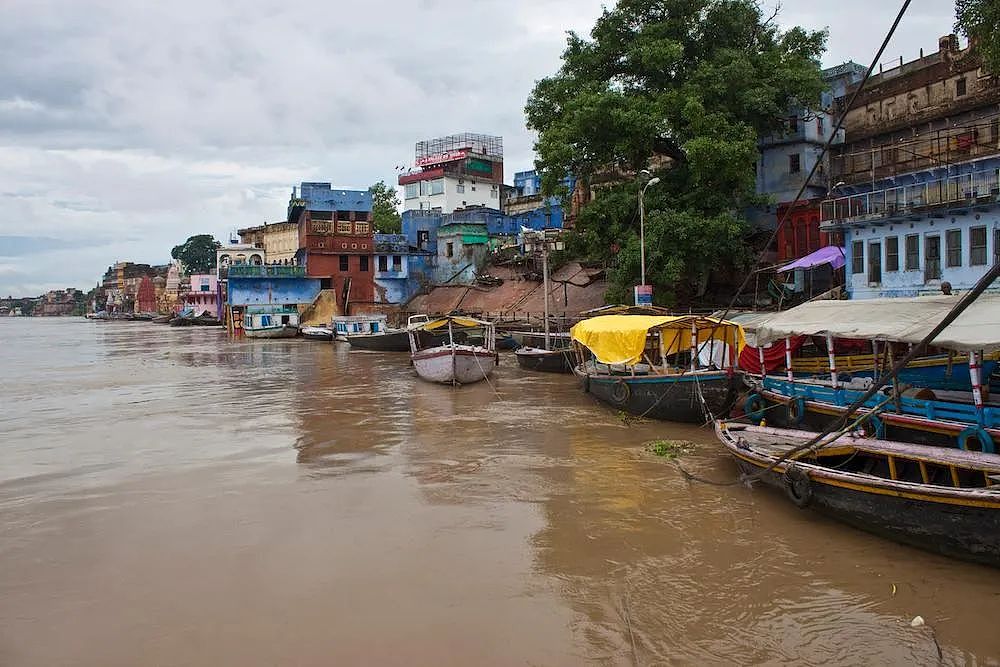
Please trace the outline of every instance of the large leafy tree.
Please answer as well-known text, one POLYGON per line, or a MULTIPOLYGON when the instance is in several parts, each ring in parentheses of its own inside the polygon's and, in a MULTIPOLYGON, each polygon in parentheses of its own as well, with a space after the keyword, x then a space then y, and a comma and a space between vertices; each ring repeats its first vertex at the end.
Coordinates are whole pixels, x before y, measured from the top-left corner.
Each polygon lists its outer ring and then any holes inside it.
POLYGON ((373 212, 374 228, 377 233, 394 234, 401 232, 401 217, 398 211, 400 203, 395 189, 386 184, 383 179, 369 188, 373 198, 373 212))
MULTIPOLYGON (((825 48, 826 33, 795 28, 782 32, 754 0, 622 0, 598 19, 588 40, 571 32, 559 72, 537 82, 525 108, 529 128, 537 130, 537 163, 546 193, 556 193, 565 174, 573 174, 586 185, 613 169, 630 176, 651 165, 661 182, 647 190, 647 279, 657 286, 657 302, 666 303, 703 291, 710 270, 740 261, 747 229, 741 211, 757 201, 754 192, 758 137, 782 130, 792 108, 818 106, 823 85, 817 60, 825 48)), ((611 264, 612 288, 609 299, 620 300, 639 277, 637 193, 643 181, 629 177, 585 207, 577 221, 582 250, 611 264)))
POLYGON ((173 247, 171 257, 182 262, 188 273, 207 273, 215 267, 216 261, 216 250, 222 245, 211 235, 203 234, 189 237, 183 244, 173 247))
POLYGON ((995 0, 956 0, 956 29, 968 38, 978 42, 978 49, 982 56, 986 66, 992 73, 1000 73, 1000 34, 997 29, 1000 24, 1000 3, 995 0))

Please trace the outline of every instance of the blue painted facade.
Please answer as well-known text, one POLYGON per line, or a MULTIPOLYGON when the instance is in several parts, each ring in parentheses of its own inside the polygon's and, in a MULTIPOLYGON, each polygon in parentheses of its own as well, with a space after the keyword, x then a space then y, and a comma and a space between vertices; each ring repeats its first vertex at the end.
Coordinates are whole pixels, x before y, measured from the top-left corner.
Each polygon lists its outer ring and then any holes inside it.
POLYGON ((407 301, 432 282, 435 255, 411 247, 405 234, 376 234, 374 238, 375 252, 373 261, 374 265, 375 303, 400 304, 407 301))
POLYGON ((311 304, 320 292, 320 279, 306 278, 302 267, 274 265, 239 267, 239 273, 230 268, 227 289, 227 298, 229 306, 311 304))
POLYGON ((875 182, 839 188, 843 196, 823 202, 821 213, 821 230, 842 230, 844 236, 846 261, 846 289, 851 299, 912 296, 941 293, 941 284, 946 281, 957 291, 971 288, 1000 256, 1000 158, 992 158, 901 175, 875 182))
POLYGON ((319 182, 301 182, 297 198, 293 193, 293 199, 304 200, 306 209, 312 211, 365 211, 370 212, 372 208, 372 194, 366 190, 333 189, 331 183, 319 182))
MULTIPOLYGON (((849 85, 863 78, 865 68, 855 63, 846 63, 840 66, 823 70, 822 75, 829 88, 822 96, 822 109, 815 111, 798 108, 790 110, 785 132, 764 137, 759 142, 760 155, 757 166, 756 190, 758 194, 770 196, 776 204, 794 201, 805 180, 818 160, 825 142, 829 140, 836 120, 830 112, 835 98, 843 95, 849 85)), ((829 186, 825 165, 821 165, 813 179, 806 187, 800 199, 810 199, 825 195, 829 186)), ((842 131, 834 143, 843 142, 842 131)))

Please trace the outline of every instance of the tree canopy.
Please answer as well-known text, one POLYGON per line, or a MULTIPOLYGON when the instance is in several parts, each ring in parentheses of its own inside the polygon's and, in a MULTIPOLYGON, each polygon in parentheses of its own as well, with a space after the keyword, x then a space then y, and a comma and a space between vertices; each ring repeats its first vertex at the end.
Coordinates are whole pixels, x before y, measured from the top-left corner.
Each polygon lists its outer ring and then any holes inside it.
POLYGON ((173 247, 171 257, 182 262, 188 273, 208 273, 216 266, 216 251, 221 245, 212 235, 206 234, 190 236, 183 244, 173 247))
POLYGON ((657 286, 657 301, 664 304, 704 283, 709 269, 740 260, 747 228, 741 211, 758 201, 754 194, 758 137, 784 130, 791 109, 818 108, 823 87, 818 60, 825 47, 826 33, 794 28, 782 32, 755 0, 623 0, 599 17, 588 40, 571 32, 559 72, 537 82, 525 108, 528 126, 538 132, 537 161, 545 193, 557 193, 560 180, 568 173, 590 186, 610 172, 626 175, 584 208, 577 220, 579 249, 611 265, 611 299, 620 299, 639 278, 637 193, 643 182, 633 176, 648 166, 661 181, 646 192, 647 225, 646 240, 648 281, 657 286))
POLYGON ((995 0, 956 0, 956 29, 969 39, 978 42, 977 48, 982 56, 987 69, 994 73, 1000 73, 1000 33, 996 30, 1000 22, 1000 4, 995 0))
POLYGON ((396 189, 386 184, 384 180, 372 185, 369 189, 373 198, 373 210, 374 230, 379 233, 396 234, 401 232, 401 217, 397 209, 401 203, 397 195, 396 189))

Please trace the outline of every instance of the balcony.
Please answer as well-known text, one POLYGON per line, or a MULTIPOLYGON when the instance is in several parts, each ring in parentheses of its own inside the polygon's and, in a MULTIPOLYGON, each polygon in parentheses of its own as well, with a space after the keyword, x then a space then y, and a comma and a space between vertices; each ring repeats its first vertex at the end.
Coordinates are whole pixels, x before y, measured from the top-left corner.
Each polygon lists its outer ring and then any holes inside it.
POLYGON ((1000 198, 1000 169, 971 174, 966 174, 940 179, 827 200, 821 203, 820 227, 833 227, 841 224, 862 223, 881 218, 902 217, 912 214, 920 214, 937 207, 954 207, 999 202, 1000 198))
POLYGON ((305 278, 305 267, 301 266, 281 265, 259 265, 237 264, 228 267, 228 278, 305 278))

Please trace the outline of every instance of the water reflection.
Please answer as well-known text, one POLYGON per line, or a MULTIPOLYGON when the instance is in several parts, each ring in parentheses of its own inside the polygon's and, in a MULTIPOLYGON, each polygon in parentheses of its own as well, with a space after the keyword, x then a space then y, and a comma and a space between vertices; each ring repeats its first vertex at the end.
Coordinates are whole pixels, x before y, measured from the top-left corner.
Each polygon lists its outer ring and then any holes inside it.
POLYGON ((229 341, 215 332, 135 323, 67 321, 0 322, 0 360, 9 380, 0 387, 0 511, 0 664, 301 663, 698 664, 938 664, 937 641, 945 664, 988 663, 1000 653, 992 627, 1000 609, 999 573, 904 548, 796 509, 769 490, 689 484, 670 463, 645 452, 643 443, 663 436, 697 443, 682 465, 709 479, 732 480, 734 468, 708 430, 653 422, 627 424, 582 393, 571 377, 523 373, 507 355, 491 382, 454 389, 417 380, 405 354, 358 353, 345 345, 296 341, 229 341), (930 627, 911 629, 908 620, 920 613, 930 627))

